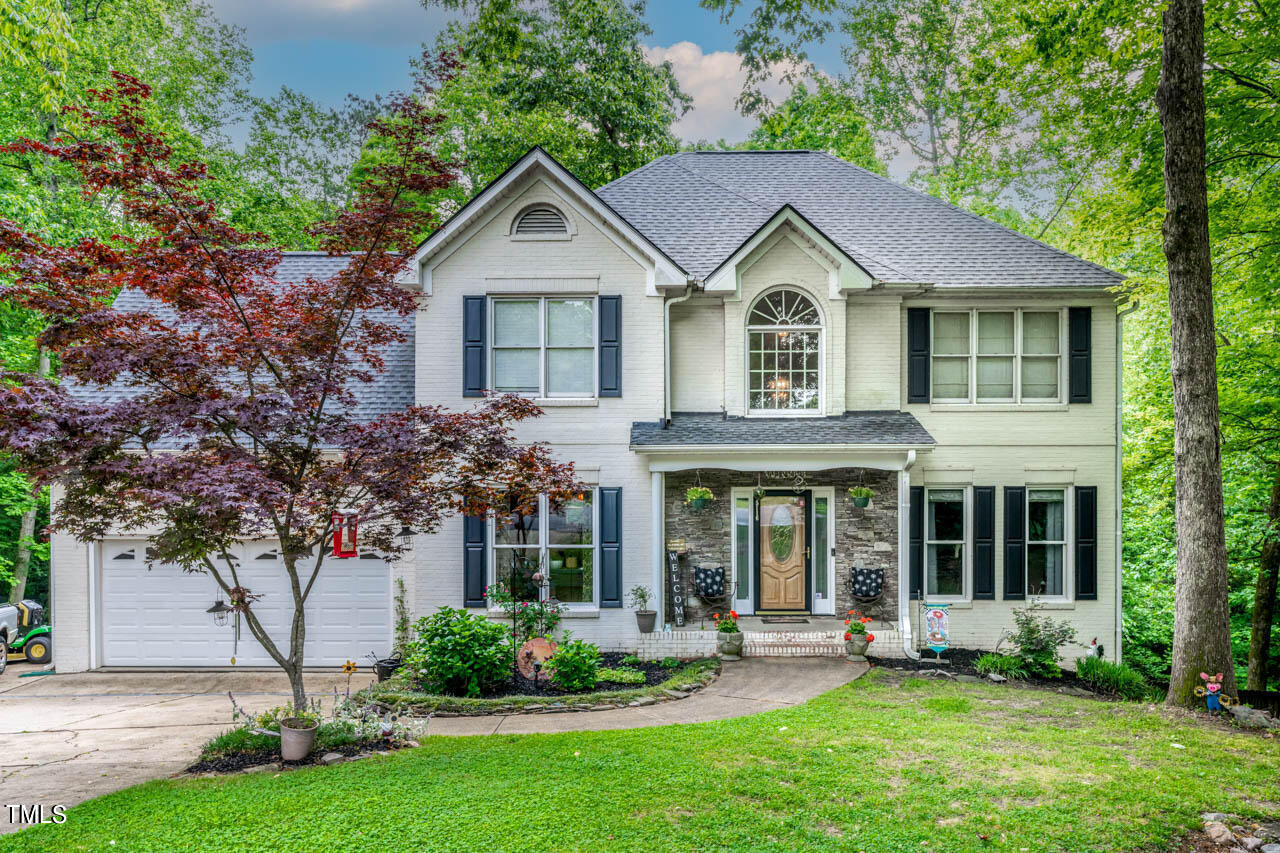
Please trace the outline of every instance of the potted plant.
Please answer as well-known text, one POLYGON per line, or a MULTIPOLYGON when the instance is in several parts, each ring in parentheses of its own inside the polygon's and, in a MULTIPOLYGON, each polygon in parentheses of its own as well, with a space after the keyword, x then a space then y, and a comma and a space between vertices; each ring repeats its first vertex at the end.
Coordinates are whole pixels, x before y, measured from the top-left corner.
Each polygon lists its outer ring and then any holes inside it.
POLYGON ((319 715, 309 710, 294 710, 293 716, 282 718, 280 722, 281 754, 283 761, 298 761, 307 757, 313 748, 319 721, 319 715))
POLYGON ((740 660, 745 638, 738 625, 738 614, 732 609, 728 614, 723 615, 718 613, 713 616, 716 624, 718 652, 723 660, 740 660))
POLYGON ((656 612, 648 607, 651 596, 651 591, 647 586, 639 585, 632 588, 629 593, 630 602, 635 611, 638 629, 640 633, 651 633, 655 630, 656 612))
POLYGON ((868 487, 862 486, 856 486, 848 489, 848 494, 856 507, 863 508, 867 507, 874 494, 873 490, 868 487))
POLYGON ((701 486, 690 486, 686 492, 686 501, 694 511, 702 510, 706 505, 708 501, 714 498, 712 491, 708 488, 701 486))
POLYGON ((847 660, 854 662, 866 662, 866 652, 870 643, 874 641, 874 635, 867 631, 867 624, 873 620, 852 610, 847 612, 850 618, 845 620, 846 630, 844 637, 847 660))

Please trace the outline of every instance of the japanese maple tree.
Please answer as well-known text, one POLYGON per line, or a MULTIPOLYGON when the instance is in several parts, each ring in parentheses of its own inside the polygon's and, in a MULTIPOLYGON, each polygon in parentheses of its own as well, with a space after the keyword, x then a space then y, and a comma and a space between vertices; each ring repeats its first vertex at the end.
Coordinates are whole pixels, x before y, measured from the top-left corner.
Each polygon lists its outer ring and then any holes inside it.
MULTIPOLYGON (((354 204, 314 229, 328 254, 351 258, 333 277, 284 283, 275 276, 282 256, 260 234, 242 233, 225 223, 200 189, 209 179, 202 163, 177 161, 164 137, 144 120, 147 85, 118 73, 113 86, 76 111, 88 133, 81 138, 19 141, 4 147, 11 154, 49 157, 79 170, 87 192, 112 197, 125 223, 114 239, 56 246, 11 221, 0 221, 0 270, 6 299, 40 312, 49 321, 40 343, 59 355, 64 383, 10 372, 0 390, 0 444, 33 479, 65 489, 54 511, 57 530, 90 542, 111 531, 152 531, 147 558, 213 576, 254 637, 290 678, 295 706, 304 705, 305 604, 329 556, 334 511, 358 512, 360 547, 394 558, 405 553, 401 530, 432 532, 451 513, 481 514, 498 505, 530 509, 540 492, 559 502, 579 490, 571 465, 556 462, 544 446, 517 442, 513 426, 540 413, 529 400, 492 395, 465 412, 417 405, 371 418, 357 416, 355 389, 384 371, 384 348, 403 339, 402 321, 417 308, 415 294, 395 281, 412 256, 415 235, 431 230, 429 215, 405 200, 451 185, 456 169, 430 152, 441 117, 431 110, 424 76, 416 92, 392 98, 386 116, 370 124, 390 155, 364 173, 354 204), (231 551, 242 539, 277 539, 294 602, 289 636, 269 636, 254 607, 261 595, 245 584, 231 551), (138 290, 152 301, 150 311, 125 311, 111 304, 123 289, 138 290), (77 390, 109 387, 117 392, 105 403, 77 390)), ((449 79, 453 61, 447 55, 433 62, 434 78, 449 79)))

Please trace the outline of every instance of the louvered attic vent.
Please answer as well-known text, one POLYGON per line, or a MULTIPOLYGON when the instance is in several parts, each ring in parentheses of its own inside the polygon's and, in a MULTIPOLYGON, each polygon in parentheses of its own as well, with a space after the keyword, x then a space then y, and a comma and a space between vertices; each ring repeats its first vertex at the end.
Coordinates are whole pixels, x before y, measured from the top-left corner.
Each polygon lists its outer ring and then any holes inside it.
POLYGON ((543 235, 568 234, 567 224, 561 213, 554 208, 542 206, 529 209, 520 216, 515 226, 514 233, 522 235, 543 235))

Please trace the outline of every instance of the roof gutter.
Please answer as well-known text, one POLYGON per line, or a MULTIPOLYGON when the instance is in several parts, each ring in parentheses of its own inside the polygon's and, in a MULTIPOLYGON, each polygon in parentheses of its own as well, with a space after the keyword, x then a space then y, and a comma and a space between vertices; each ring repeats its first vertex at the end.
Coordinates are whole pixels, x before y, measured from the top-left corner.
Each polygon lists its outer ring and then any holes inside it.
POLYGON ((919 660, 921 656, 914 648, 910 615, 909 592, 910 530, 910 504, 909 471, 916 461, 916 454, 914 450, 908 453, 905 463, 899 474, 899 529, 898 534, 899 556, 898 606, 899 628, 902 640, 904 653, 910 660, 919 660))
POLYGON ((671 354, 670 313, 672 305, 686 301, 693 295, 694 285, 691 280, 686 286, 685 293, 681 296, 664 300, 664 319, 663 323, 664 341, 664 402, 663 429, 669 427, 671 422, 672 402, 671 379, 671 354))
POLYGON ((1122 602, 1123 582, 1122 572, 1123 526, 1123 477, 1122 473, 1123 451, 1123 318, 1140 308, 1140 302, 1134 301, 1129 306, 1116 313, 1116 398, 1115 499, 1115 533, 1114 582, 1115 662, 1120 663, 1122 659, 1123 625, 1123 606, 1122 602))

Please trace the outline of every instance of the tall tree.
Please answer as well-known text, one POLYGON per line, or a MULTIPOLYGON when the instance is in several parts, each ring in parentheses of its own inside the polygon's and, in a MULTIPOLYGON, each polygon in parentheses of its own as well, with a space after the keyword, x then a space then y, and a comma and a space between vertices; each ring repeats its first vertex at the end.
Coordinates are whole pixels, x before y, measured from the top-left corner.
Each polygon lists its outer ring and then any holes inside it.
POLYGON ((0 221, 0 269, 15 282, 3 295, 53 320, 40 337, 41 344, 60 353, 65 374, 90 387, 128 385, 128 393, 114 403, 91 403, 38 376, 6 374, 0 393, 0 445, 40 483, 61 482, 66 490, 56 512, 58 529, 90 542, 119 526, 151 531, 151 558, 212 576, 256 639, 289 677, 295 708, 304 708, 305 603, 325 562, 334 511, 355 508, 362 545, 392 558, 406 550, 398 538, 403 527, 430 533, 450 512, 482 513, 506 500, 526 508, 543 492, 559 502, 579 490, 570 465, 555 463, 545 447, 516 443, 512 426, 539 413, 531 402, 515 397, 490 397, 468 412, 414 406, 367 420, 358 416, 353 388, 383 371, 382 349, 404 338, 396 319, 416 311, 415 296, 395 281, 430 222, 409 195, 432 192, 454 179, 451 165, 436 158, 430 143, 440 124, 426 91, 394 98, 374 129, 398 155, 369 170, 351 205, 317 230, 329 255, 351 256, 346 268, 327 279, 285 284, 275 278, 279 251, 254 247, 263 237, 230 227, 198 190, 208 177, 203 163, 175 160, 173 148, 144 120, 149 87, 120 73, 112 90, 96 97, 102 110, 79 109, 78 117, 98 139, 23 140, 5 147, 13 153, 53 158, 78 170, 88 190, 114 189, 135 234, 58 246, 10 221, 0 221), (268 635, 254 608, 262 595, 245 586, 230 551, 239 540, 277 539, 294 606, 288 639, 268 635), (136 288, 156 306, 155 312, 116 310, 110 301, 121 288, 136 288))
POLYGON ((1227 566, 1222 481, 1212 274, 1206 172, 1204 64, 1204 14, 1201 0, 1171 0, 1163 18, 1161 77, 1156 98, 1164 134, 1165 217, 1163 231, 1169 275, 1169 300, 1172 323, 1172 372, 1174 399, 1178 545, 1176 601, 1172 668, 1167 703, 1191 705, 1202 673, 1224 672, 1223 690, 1234 693, 1235 676, 1230 639, 1227 566))
POLYGON ((874 140, 869 130, 867 120, 856 99, 835 81, 820 76, 812 82, 813 91, 804 83, 797 84, 788 97, 764 115, 745 141, 735 148, 772 150, 801 149, 820 150, 880 174, 886 174, 885 166, 876 153, 874 140))
POLYGON ((645 57, 641 40, 652 32, 644 20, 644 0, 421 0, 426 7, 437 6, 467 14, 466 22, 451 28, 442 36, 438 47, 457 49, 466 68, 439 96, 438 107, 450 121, 450 133, 441 134, 446 154, 467 163, 468 192, 476 192, 533 144, 542 144, 593 189, 678 148, 671 125, 690 108, 691 100, 680 88, 669 63, 652 64, 645 57))

